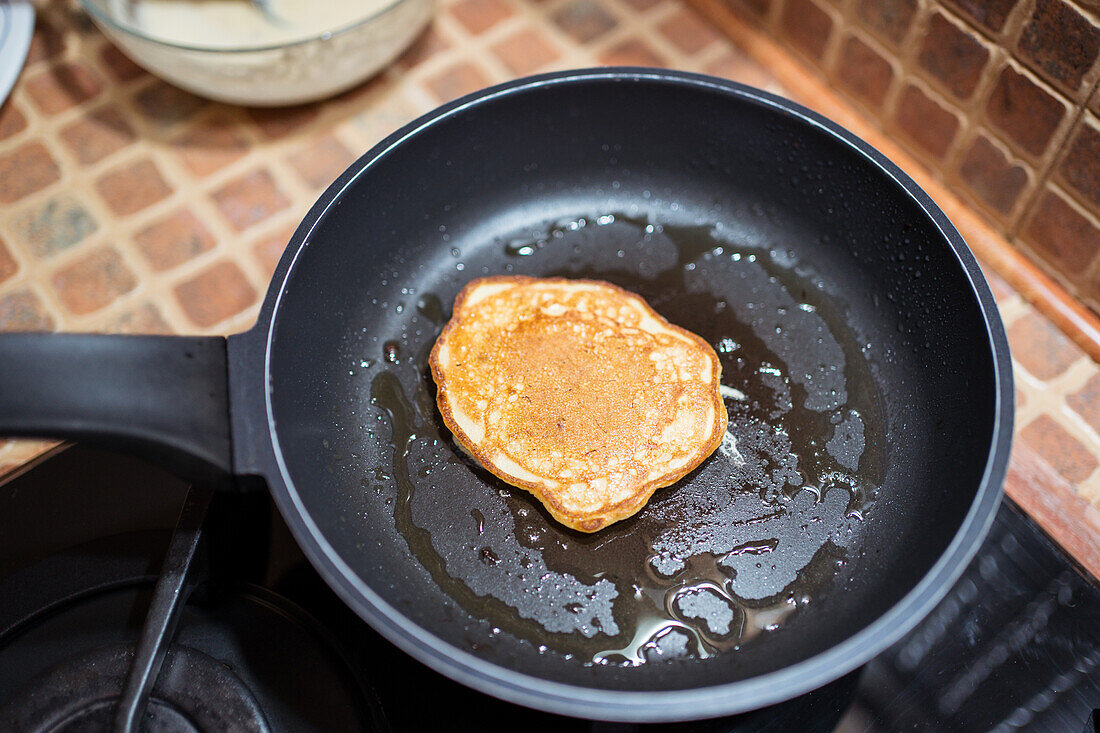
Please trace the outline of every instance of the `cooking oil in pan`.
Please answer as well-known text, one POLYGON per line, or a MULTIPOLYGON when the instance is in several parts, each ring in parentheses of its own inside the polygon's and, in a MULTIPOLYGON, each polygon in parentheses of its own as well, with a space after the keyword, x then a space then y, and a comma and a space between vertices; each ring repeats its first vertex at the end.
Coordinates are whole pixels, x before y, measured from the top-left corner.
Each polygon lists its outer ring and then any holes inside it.
POLYGON ((393 509, 397 527, 437 583, 469 612, 545 651, 553 650, 589 664, 635 665, 684 656, 705 658, 732 651, 780 628, 830 582, 855 537, 882 474, 884 458, 878 395, 859 347, 809 273, 800 271, 791 253, 743 248, 710 227, 670 227, 615 214, 564 221, 502 242, 503 251, 486 251, 480 268, 475 253, 466 254, 467 271, 603 278, 641 294, 666 318, 710 340, 723 364, 723 394, 731 421, 720 449, 684 480, 657 493, 639 514, 592 535, 578 534, 554 522, 534 498, 479 469, 452 441, 437 412, 426 356, 445 319, 441 298, 428 292, 416 302, 421 338, 387 343, 372 384, 372 401, 390 421, 394 478, 399 490, 393 509), (397 368, 415 369, 415 388, 403 386, 397 368))

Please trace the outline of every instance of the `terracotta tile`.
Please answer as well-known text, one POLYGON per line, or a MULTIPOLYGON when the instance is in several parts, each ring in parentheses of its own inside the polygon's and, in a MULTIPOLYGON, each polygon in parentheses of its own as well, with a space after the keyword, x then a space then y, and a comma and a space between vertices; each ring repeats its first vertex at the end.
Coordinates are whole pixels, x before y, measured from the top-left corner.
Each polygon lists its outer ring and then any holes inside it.
POLYGON ((146 71, 135 63, 114 45, 108 43, 100 51, 100 60, 110 76, 118 82, 128 82, 149 75, 146 71))
POLYGON ((989 121, 1006 135, 1010 141, 1026 152, 1036 156, 1042 155, 1066 113, 1066 103, 1052 95, 1022 73, 1008 65, 1001 73, 990 95, 986 108, 989 121))
POLYGON ((1098 465, 1097 460, 1085 446, 1049 415, 1040 415, 1020 431, 1019 435, 1024 444, 1031 448, 1060 475, 1072 484, 1077 484, 1089 477, 1098 465))
POLYGON ((1048 186, 1041 198, 1033 216, 1024 228, 1022 237, 1033 249, 1067 275, 1071 281, 1079 281, 1098 252, 1097 244, 1100 240, 1100 231, 1095 227, 1064 198, 1048 186))
POLYGON ((103 248, 82 257, 54 273, 52 283, 64 306, 75 315, 91 313, 108 305, 122 295, 137 287, 137 280, 131 271, 127 268, 118 252, 112 248, 103 248))
POLYGON ((558 27, 578 44, 585 44, 606 33, 617 25, 617 20, 599 4, 593 0, 575 0, 559 10, 552 16, 552 20, 558 27))
MULTIPOLYGON (((643 12, 652 8, 659 4, 663 0, 622 0, 633 9, 640 12, 643 12)), ((771 0, 753 0, 758 3, 767 3, 771 0)))
POLYGON ((25 89, 36 108, 47 114, 55 114, 93 98, 101 92, 101 85, 89 68, 80 64, 67 62, 58 64, 42 72, 31 76, 25 82, 25 89))
POLYGON ((234 262, 222 261, 206 269, 194 277, 179 284, 175 289, 176 297, 189 319, 199 327, 209 327, 243 311, 256 301, 257 295, 238 266, 234 262))
POLYGON ((951 94, 960 99, 969 98, 978 86, 984 68, 990 57, 990 51, 979 41, 976 33, 954 23, 943 13, 935 13, 931 17, 923 39, 918 58, 919 64, 928 74, 941 83, 951 94))
POLYGON ((895 47, 901 44, 911 26, 917 7, 917 0, 857 0, 855 9, 858 17, 866 26, 895 47))
POLYGON ((289 228, 280 231, 276 234, 264 237, 254 244, 252 249, 256 259, 269 277, 274 273, 279 260, 282 256, 294 232, 294 228, 289 228))
POLYGON ((918 87, 911 84, 903 90, 895 115, 898 125, 920 148, 939 160, 946 152, 959 128, 959 119, 955 114, 930 97, 918 87))
POLYGON ((278 188, 270 173, 264 169, 257 169, 226 184, 211 195, 224 217, 237 229, 242 230, 267 218, 276 212, 288 207, 291 203, 278 188))
POLYGON ((0 332, 51 331, 54 327, 54 321, 39 298, 27 289, 4 295, 0 295, 0 332))
POLYGON ((159 128, 167 128, 187 119, 207 104, 205 100, 163 81, 159 80, 137 92, 133 98, 133 104, 139 115, 148 123, 159 128))
POLYGON ((399 58, 398 63, 407 69, 414 67, 450 47, 449 43, 439 30, 437 26, 433 23, 419 36, 399 58))
POLYGON ((494 45, 492 51, 510 71, 518 76, 527 75, 557 59, 560 53, 542 31, 526 27, 494 45))
POLYGON ((192 212, 186 209, 176 211, 140 230, 133 236, 137 247, 147 259, 154 270, 163 271, 176 266, 214 247, 215 241, 210 232, 192 212))
POLYGON ((352 118, 352 123, 369 142, 377 142, 409 122, 428 108, 412 102, 406 96, 399 94, 391 94, 383 97, 367 107, 352 118))
POLYGON ((894 74, 890 62, 866 43, 857 37, 851 36, 844 40, 834 77, 837 84, 855 96, 877 107, 882 105, 894 74))
POLYGON ((243 136, 234 120, 223 117, 214 117, 194 126, 188 131, 173 140, 172 146, 189 172, 200 177, 205 177, 241 158, 248 152, 249 146, 248 140, 243 136))
POLYGON ((1024 167, 1009 160, 1003 151, 984 134, 979 133, 962 158, 959 170, 961 177, 969 189, 981 200, 1000 213, 1007 214, 1012 208, 1028 181, 1028 174, 1024 167))
POLYGON ((315 189, 320 189, 329 185, 357 158, 356 154, 350 150, 333 135, 328 134, 301 147, 287 156, 286 160, 307 185, 315 189))
POLYGON ((268 108, 249 108, 246 112, 265 137, 273 139, 281 138, 293 132, 312 121, 320 114, 320 108, 316 105, 301 105, 292 107, 268 108))
POLYGON ((753 59, 738 48, 731 46, 723 51, 718 57, 707 65, 704 70, 706 73, 721 77, 760 88, 774 88, 779 84, 773 75, 753 59))
POLYGON ((781 28, 784 35, 791 44, 815 61, 821 61, 830 34, 833 28, 833 19, 812 0, 788 0, 781 19, 781 28))
POLYGON ((979 26, 994 32, 998 32, 1002 29, 1009 14, 1019 0, 945 0, 945 4, 948 4, 956 8, 979 26))
POLYGON ((0 153, 0 203, 10 204, 51 184, 60 178, 60 169, 46 147, 41 142, 31 141, 5 153, 0 153))
POLYGON ((1093 66, 1100 52, 1100 27, 1090 20, 1064 0, 1036 0, 1034 11, 1022 30, 1018 43, 1021 58, 1031 63, 1043 77, 1073 94, 1077 94, 1081 89, 1084 76, 1093 66))
POLYGON ((682 52, 689 55, 697 53, 719 39, 721 35, 712 24, 700 17, 698 13, 688 7, 683 7, 657 26, 659 31, 663 35, 682 52))
POLYGON ((486 31, 513 14, 512 9, 502 0, 459 0, 449 8, 452 15, 471 34, 478 35, 486 31))
POLYGON ((1045 381, 1055 378, 1061 374, 1072 364, 1085 356, 1084 352, 1071 341, 1065 334, 1049 321, 1037 313, 1032 312, 1015 321, 1008 329, 1008 333, 1013 359, 1029 373, 1038 379, 1045 381))
POLYGON ((1067 404, 1090 425, 1095 432, 1100 436, 1100 373, 1094 373, 1082 388, 1066 397, 1067 404))
POLYGON ((488 86, 491 82, 477 67, 468 62, 461 62, 430 78, 425 83, 439 101, 444 102, 488 86))
POLYGON ((62 142, 67 146, 79 163, 86 165, 95 163, 136 141, 137 136, 120 112, 113 107, 103 107, 90 112, 61 129, 59 136, 62 142))
POLYGON ((0 239, 0 284, 18 272, 19 266, 2 239, 0 239))
POLYGON ((630 38, 608 49, 599 56, 599 62, 604 65, 615 66, 642 66, 651 67, 664 66, 666 62, 662 59, 660 55, 640 38, 630 38))
POLYGON ((97 222, 79 200, 69 193, 63 193, 20 213, 12 222, 12 227, 21 242, 25 244, 36 257, 45 258, 72 247, 97 230, 97 222))
MULTIPOLYGON (((996 301, 1000 304, 1014 296, 1016 292, 1001 276, 989 267, 983 267, 983 273, 988 283, 996 301)), ((1019 399, 1017 402, 1018 406, 1023 405, 1019 399)))
POLYGON ((0 108, 0 140, 6 139, 24 130, 27 126, 27 121, 25 117, 10 97, 0 108))
POLYGON ((172 191, 161 175, 153 161, 146 158, 111 170, 98 178, 95 183, 96 190, 115 214, 121 216, 132 214, 145 208, 170 195, 172 191))
POLYGON ((166 322, 155 304, 151 303, 145 303, 134 308, 127 310, 104 325, 103 331, 109 333, 138 334, 152 334, 167 335, 173 332, 171 328, 166 322))
POLYGON ((1068 150, 1058 168, 1058 174, 1070 190, 1078 194, 1083 201, 1091 205, 1094 211, 1100 213, 1100 119, 1088 112, 1083 118, 1069 145, 1068 150))
POLYGON ((25 63, 27 67, 42 61, 58 57, 62 55, 66 49, 66 43, 63 29, 46 12, 38 11, 31 42, 29 46, 25 63))

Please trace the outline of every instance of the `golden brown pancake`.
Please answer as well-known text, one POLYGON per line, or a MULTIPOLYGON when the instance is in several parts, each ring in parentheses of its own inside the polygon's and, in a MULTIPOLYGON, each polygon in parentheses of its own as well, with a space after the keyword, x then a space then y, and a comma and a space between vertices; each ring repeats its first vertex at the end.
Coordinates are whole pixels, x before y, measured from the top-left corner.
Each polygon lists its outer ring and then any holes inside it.
POLYGON ((440 412, 459 445, 494 475, 535 495, 559 523, 589 533, 639 512, 657 488, 668 486, 690 472, 719 446, 727 425, 727 414, 719 391, 721 368, 715 352, 703 339, 664 320, 640 296, 602 281, 500 276, 473 280, 456 297, 453 314, 433 348, 430 361, 440 412))

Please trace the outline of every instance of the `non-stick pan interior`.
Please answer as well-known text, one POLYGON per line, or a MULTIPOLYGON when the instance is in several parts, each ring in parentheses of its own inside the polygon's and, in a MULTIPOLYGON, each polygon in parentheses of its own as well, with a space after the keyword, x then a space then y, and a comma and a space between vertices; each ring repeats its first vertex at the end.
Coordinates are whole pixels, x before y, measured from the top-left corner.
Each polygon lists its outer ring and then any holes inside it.
POLYGON ((276 433, 287 471, 312 519, 348 566, 401 617, 454 647, 527 675, 592 687, 632 690, 667 690, 720 684, 766 673, 818 654, 859 631, 908 594, 944 552, 974 500, 990 450, 996 391, 987 327, 968 276, 931 216, 876 164, 832 133, 752 95, 680 82, 587 78, 500 95, 449 114, 394 145, 351 181, 309 234, 288 275, 272 331, 271 396, 276 433), (556 526, 532 498, 497 481, 457 452, 435 410, 426 356, 458 290, 475 276, 508 273, 600 277, 642 293, 665 317, 708 338, 722 357, 731 430, 724 447, 680 484, 660 491, 637 517, 590 536, 556 526))

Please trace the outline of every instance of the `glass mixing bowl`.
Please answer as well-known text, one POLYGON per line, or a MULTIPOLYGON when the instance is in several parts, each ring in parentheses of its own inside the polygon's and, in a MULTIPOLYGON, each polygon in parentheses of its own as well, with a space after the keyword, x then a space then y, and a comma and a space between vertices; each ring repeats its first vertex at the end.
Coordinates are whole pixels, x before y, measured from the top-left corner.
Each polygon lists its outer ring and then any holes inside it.
POLYGON ((380 9, 374 8, 364 17, 348 25, 302 39, 272 45, 231 47, 176 43, 152 37, 128 20, 126 9, 142 0, 81 0, 82 5, 98 26, 126 55, 151 72, 184 89, 215 100, 235 104, 261 106, 276 106, 302 103, 327 97, 351 87, 379 71, 411 43, 430 19, 434 8, 434 0, 396 0, 380 9))

